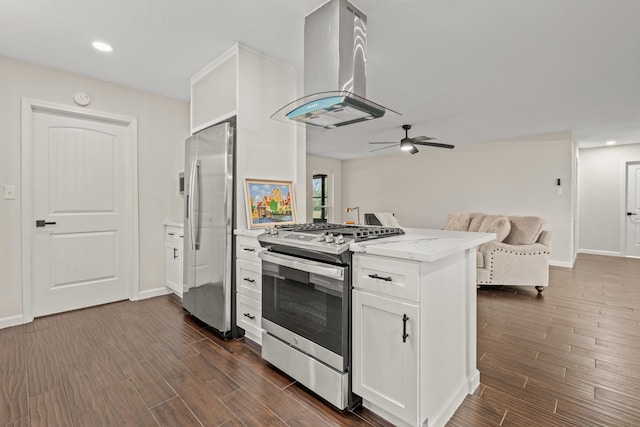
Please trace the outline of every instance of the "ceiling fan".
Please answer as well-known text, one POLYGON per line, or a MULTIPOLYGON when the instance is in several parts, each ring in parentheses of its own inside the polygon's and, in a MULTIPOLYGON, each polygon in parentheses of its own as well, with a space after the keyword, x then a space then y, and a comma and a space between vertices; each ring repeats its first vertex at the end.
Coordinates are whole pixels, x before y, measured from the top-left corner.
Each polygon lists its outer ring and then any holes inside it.
MULTIPOLYGON (((408 137, 408 130, 411 129, 411 125, 406 124, 401 127, 405 130, 405 138, 400 140, 400 146, 401 150, 414 154, 418 153, 417 145, 432 146, 442 148, 453 149, 454 145, 433 142, 429 142, 436 139, 436 138, 424 136, 419 136, 411 138, 408 137)), ((390 148, 398 142, 369 142, 369 144, 387 144, 390 146, 375 149, 370 151, 377 151, 390 148)))

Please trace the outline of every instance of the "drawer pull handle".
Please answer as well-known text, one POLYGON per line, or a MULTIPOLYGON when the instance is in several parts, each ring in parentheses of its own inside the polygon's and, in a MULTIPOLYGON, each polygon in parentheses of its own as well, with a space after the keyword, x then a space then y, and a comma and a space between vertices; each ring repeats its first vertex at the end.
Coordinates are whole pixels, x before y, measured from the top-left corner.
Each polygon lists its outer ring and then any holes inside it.
POLYGON ((403 332, 402 339, 403 337, 403 342, 404 344, 409 336, 406 331, 407 323, 407 322, 409 319, 409 317, 405 314, 403 314, 403 319, 402 317, 403 325, 403 332))
POLYGON ((172 233, 168 233, 169 236, 173 236, 176 234, 172 233))
POLYGON ((251 252, 255 252, 255 249, 253 248, 243 248, 243 251, 251 252))
POLYGON ((173 248, 173 259, 174 259, 178 258, 177 253, 178 249, 177 248, 173 248))
POLYGON ((391 280, 392 282, 392 277, 386 277, 380 276, 377 274, 369 274, 368 276, 371 278, 381 280, 390 282, 391 280))
POLYGON ((254 283, 255 281, 255 279, 245 278, 247 277, 243 278, 243 280, 248 282, 250 283, 254 283))
POLYGON ((36 220, 36 227, 44 227, 47 225, 56 225, 56 222, 48 222, 45 220, 36 220))
POLYGON ((244 316, 249 318, 249 319, 253 320, 255 319, 255 315, 251 315, 250 313, 244 313, 244 316))

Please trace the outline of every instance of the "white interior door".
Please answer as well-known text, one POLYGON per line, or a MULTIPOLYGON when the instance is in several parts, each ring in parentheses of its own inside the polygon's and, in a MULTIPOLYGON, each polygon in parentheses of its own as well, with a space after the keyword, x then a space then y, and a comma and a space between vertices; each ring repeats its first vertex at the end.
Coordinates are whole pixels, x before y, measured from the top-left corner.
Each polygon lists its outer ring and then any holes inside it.
POLYGON ((35 219, 43 221, 45 226, 33 224, 34 233, 32 254, 33 290, 33 315, 40 316, 130 298, 130 264, 127 258, 131 256, 125 236, 129 231, 127 195, 127 128, 121 125, 83 118, 38 111, 34 113, 32 122, 34 209, 35 219))
POLYGON ((640 257, 640 163, 629 163, 627 166, 627 209, 626 213, 627 217, 626 224, 626 256, 640 257))

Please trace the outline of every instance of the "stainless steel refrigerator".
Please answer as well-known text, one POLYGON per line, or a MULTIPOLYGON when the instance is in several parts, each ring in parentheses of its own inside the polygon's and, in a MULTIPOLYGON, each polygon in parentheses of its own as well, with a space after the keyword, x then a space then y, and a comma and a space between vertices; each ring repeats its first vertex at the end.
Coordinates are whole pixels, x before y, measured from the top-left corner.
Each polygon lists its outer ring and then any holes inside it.
POLYGON ((215 125, 198 132, 186 140, 185 155, 185 179, 184 194, 185 204, 184 235, 184 277, 183 308, 195 317, 214 328, 224 337, 238 336, 238 329, 235 324, 235 297, 233 263, 233 239, 235 194, 234 190, 235 166, 235 122, 231 121, 215 125))

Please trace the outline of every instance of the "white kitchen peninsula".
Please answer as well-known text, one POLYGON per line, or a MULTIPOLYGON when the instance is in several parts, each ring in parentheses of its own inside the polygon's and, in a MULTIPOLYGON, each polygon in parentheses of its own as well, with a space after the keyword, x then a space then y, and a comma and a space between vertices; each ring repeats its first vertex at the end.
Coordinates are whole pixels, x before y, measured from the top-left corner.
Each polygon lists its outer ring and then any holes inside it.
POLYGON ((406 235, 367 242, 352 243, 350 247, 353 253, 353 391, 362 397, 364 406, 397 425, 438 427, 445 425, 467 394, 473 393, 480 383, 479 372, 476 367, 476 247, 495 238, 495 234, 413 229, 405 229, 406 235))

